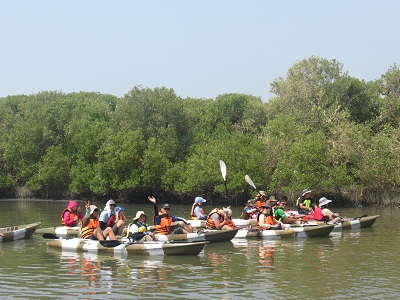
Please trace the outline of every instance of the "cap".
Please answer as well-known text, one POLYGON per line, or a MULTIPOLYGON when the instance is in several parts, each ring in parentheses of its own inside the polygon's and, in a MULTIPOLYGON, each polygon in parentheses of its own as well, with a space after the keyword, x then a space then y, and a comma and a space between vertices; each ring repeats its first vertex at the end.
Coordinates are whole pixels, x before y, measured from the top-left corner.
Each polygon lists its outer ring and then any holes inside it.
POLYGON ((98 210, 97 206, 93 205, 90 205, 90 214, 94 214, 93 213, 97 208, 98 210))
POLYGON ((201 197, 196 197, 194 201, 194 203, 205 203, 206 201, 207 200, 201 197))
POLYGON ((266 195, 265 191, 259 191, 259 194, 263 196, 267 196, 266 195))
POLYGON ((111 199, 108 201, 109 206, 111 204, 115 204, 115 201, 111 199))
POLYGON ((124 207, 116 206, 115 208, 115 212, 120 212, 121 210, 121 212, 125 211, 125 208, 124 207))
POLYGON ((303 196, 308 193, 311 193, 312 191, 308 189, 304 189, 302 192, 302 195, 300 196, 303 196))
POLYGON ((161 207, 165 209, 170 209, 170 208, 169 204, 165 204, 161 207))
POLYGON ((319 204, 320 208, 322 206, 327 205, 327 204, 332 202, 333 201, 326 198, 327 197, 323 197, 319 199, 319 204))
POLYGON ((139 211, 135 214, 137 215, 132 219, 135 220, 136 220, 140 218, 140 216, 144 215, 146 218, 147 216, 144 211, 139 211))

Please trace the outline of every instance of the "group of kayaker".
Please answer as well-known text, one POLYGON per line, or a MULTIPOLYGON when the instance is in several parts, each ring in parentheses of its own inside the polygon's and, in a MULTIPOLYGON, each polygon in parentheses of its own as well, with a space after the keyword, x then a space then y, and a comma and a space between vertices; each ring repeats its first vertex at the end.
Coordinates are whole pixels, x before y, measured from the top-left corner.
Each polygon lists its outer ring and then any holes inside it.
MULTIPOLYGON (((311 190, 305 189, 297 200, 297 214, 287 213, 287 196, 282 197, 279 201, 272 195, 268 197, 264 191, 260 191, 254 199, 249 200, 241 215, 242 219, 256 219, 259 230, 284 228, 286 224, 291 224, 297 222, 299 218, 313 213, 313 220, 335 223, 341 221, 340 216, 333 214, 327 207, 332 201, 323 196, 317 205, 311 201, 311 190)), ((127 220, 123 212, 124 208, 117 206, 114 200, 108 200, 102 212, 96 205, 90 205, 89 201, 85 202, 86 212, 83 216, 78 204, 75 200, 71 200, 61 216, 61 222, 63 226, 81 226, 81 236, 86 239, 101 240, 114 240, 123 234, 127 220)), ((193 233, 193 227, 184 218, 171 215, 169 204, 162 204, 160 211, 158 210, 156 198, 149 196, 148 200, 154 204, 153 224, 155 233, 149 230, 146 223, 147 215, 144 211, 138 211, 132 221, 127 227, 127 237, 139 242, 150 241, 154 240, 154 234, 172 234, 193 233)), ((232 213, 230 207, 224 208, 214 208, 208 214, 204 213, 203 204, 207 201, 201 197, 196 197, 192 206, 190 215, 192 220, 206 220, 206 228, 211 229, 225 230, 237 227, 231 219, 232 213)))
MULTIPOLYGON (((75 200, 71 200, 66 209, 62 212, 61 219, 62 225, 71 227, 80 225, 82 238, 97 240, 113 240, 122 235, 126 224, 126 218, 123 213, 124 208, 117 206, 114 200, 109 200, 102 212, 96 205, 90 205, 90 202, 85 202, 86 211, 85 215, 83 215, 78 204, 75 200)), ((154 240, 154 234, 172 234, 193 233, 193 227, 183 218, 176 216, 170 215, 170 208, 169 204, 162 204, 159 212, 156 199, 152 196, 148 196, 148 200, 154 204, 154 210, 153 225, 155 233, 148 230, 148 225, 146 224, 147 216, 144 211, 138 211, 132 221, 127 227, 127 237, 139 242, 150 241, 154 240)), ((206 216, 201 205, 207 201, 201 197, 196 197, 191 209, 191 219, 196 220, 207 220, 206 224, 206 228, 224 230, 236 227, 231 218, 232 212, 230 207, 220 209, 218 208, 214 209, 206 216)))
POLYGON ((260 230, 281 228, 285 227, 284 224, 292 224, 297 222, 299 218, 309 215, 312 216, 311 220, 335 223, 339 222, 342 220, 340 216, 332 213, 326 206, 333 201, 323 197, 320 199, 318 205, 311 200, 311 190, 305 189, 297 200, 296 205, 297 210, 296 214, 291 213, 287 213, 287 204, 288 198, 284 195, 279 201, 272 195, 268 197, 264 191, 259 191, 255 198, 248 200, 241 215, 241 219, 256 219, 260 230))

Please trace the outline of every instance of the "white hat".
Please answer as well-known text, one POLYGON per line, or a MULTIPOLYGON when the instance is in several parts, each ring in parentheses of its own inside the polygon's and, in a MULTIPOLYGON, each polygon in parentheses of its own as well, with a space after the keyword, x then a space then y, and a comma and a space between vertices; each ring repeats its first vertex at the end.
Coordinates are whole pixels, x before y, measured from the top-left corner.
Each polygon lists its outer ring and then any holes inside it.
POLYGON ((142 215, 147 216, 144 211, 139 211, 135 214, 137 215, 132 219, 135 220, 139 219, 142 215))
POLYGON ((312 191, 308 189, 304 189, 302 192, 302 195, 300 196, 303 196, 308 193, 311 193, 312 191))
POLYGON ((93 205, 90 205, 90 214, 94 214, 93 213, 97 208, 98 210, 97 206, 93 205))
POLYGON ((262 196, 266 196, 266 195, 265 191, 259 191, 259 194, 262 196))
POLYGON ((325 205, 327 205, 327 204, 332 202, 333 201, 326 198, 327 197, 323 197, 319 199, 319 207, 321 207, 325 205))

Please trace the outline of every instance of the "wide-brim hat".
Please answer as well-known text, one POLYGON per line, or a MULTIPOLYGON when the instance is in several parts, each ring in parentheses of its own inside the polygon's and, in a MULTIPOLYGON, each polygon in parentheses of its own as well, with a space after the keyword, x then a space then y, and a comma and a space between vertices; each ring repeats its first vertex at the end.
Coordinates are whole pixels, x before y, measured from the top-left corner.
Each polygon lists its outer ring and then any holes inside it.
POLYGON ((262 196, 266 196, 266 195, 265 191, 259 191, 259 194, 262 196))
POLYGON ((319 199, 319 207, 326 205, 332 202, 333 201, 326 198, 327 197, 323 197, 319 199))
POLYGON ((147 216, 144 211, 139 211, 135 214, 137 215, 133 218, 134 221, 138 219, 139 219, 143 214, 146 218, 147 216))
POLYGON ((230 207, 224 208, 226 207, 223 207, 223 211, 225 212, 228 217, 232 216, 232 209, 231 211, 230 207))
POLYGON ((271 195, 273 196, 270 196, 268 200, 271 201, 276 201, 278 200, 274 197, 276 196, 271 195))
POLYGON ((94 214, 92 213, 97 209, 99 208, 95 205, 90 205, 90 214, 94 214))
POLYGON ((312 191, 308 189, 304 189, 302 192, 302 195, 300 196, 303 196, 307 194, 307 193, 311 193, 312 191))

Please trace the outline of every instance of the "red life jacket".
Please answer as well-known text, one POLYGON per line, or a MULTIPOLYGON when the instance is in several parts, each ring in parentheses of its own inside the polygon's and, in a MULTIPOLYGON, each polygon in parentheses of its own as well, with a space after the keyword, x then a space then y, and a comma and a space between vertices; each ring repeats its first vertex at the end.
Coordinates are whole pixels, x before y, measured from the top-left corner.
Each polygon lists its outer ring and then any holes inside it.
POLYGON ((321 208, 317 207, 315 207, 314 210, 314 220, 319 221, 327 221, 329 218, 328 217, 323 215, 322 212, 321 208))

